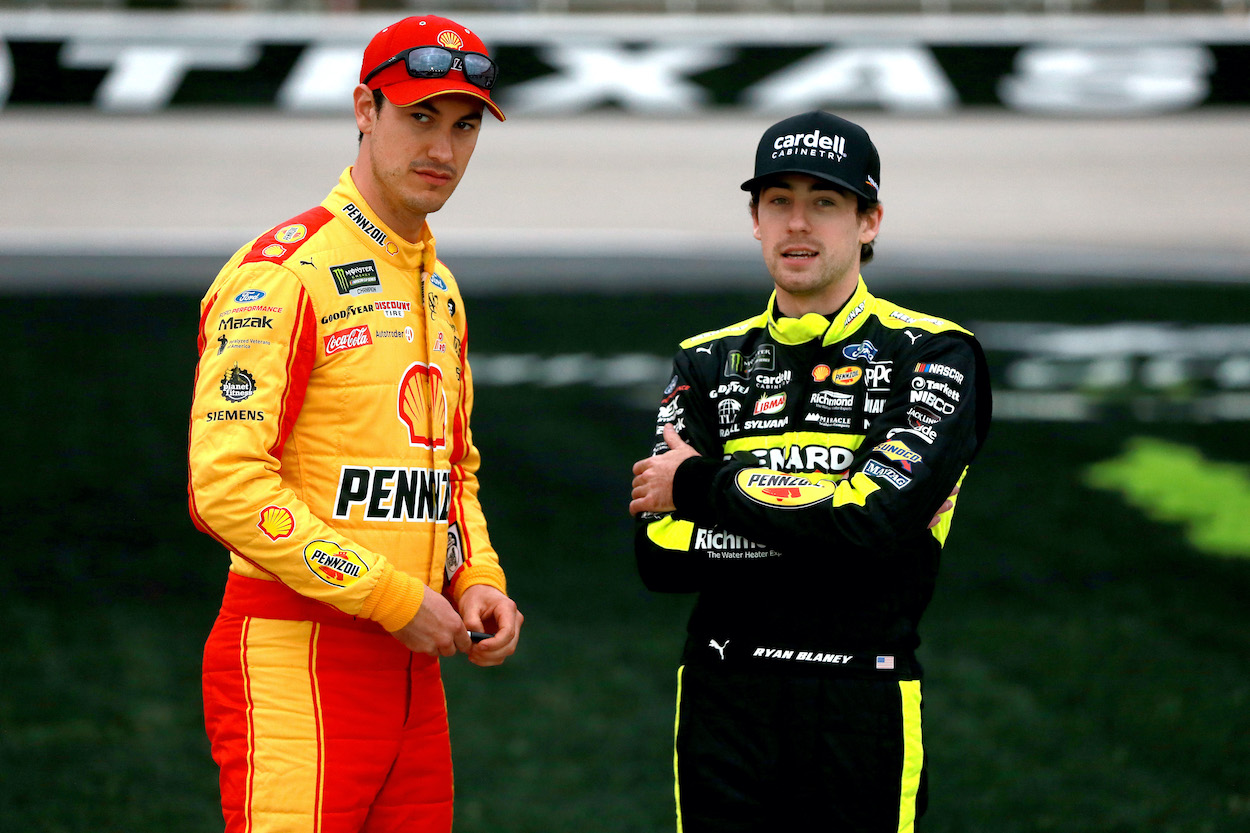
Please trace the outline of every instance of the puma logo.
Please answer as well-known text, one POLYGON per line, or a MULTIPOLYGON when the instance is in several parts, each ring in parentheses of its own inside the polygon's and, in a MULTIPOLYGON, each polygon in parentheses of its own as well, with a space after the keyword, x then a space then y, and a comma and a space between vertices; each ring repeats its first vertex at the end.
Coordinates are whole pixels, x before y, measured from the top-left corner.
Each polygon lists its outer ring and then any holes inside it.
POLYGON ((903 330, 903 333, 908 336, 912 344, 921 337, 922 334, 913 335, 909 330, 903 330))
POLYGON ((700 346, 696 348, 696 353, 702 352, 711 353, 711 347, 707 346, 700 346))
POLYGON ((709 640, 709 646, 717 650, 722 660, 724 660, 724 651, 729 643, 729 639, 723 644, 719 644, 714 640, 709 640))

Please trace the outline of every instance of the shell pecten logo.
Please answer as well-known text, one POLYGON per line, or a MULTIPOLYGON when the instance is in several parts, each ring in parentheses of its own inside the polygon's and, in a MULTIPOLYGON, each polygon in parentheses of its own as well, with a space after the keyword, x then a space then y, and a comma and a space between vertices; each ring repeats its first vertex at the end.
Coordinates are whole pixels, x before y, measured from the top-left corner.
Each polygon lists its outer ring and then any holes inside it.
POLYGON ((355 583, 369 571, 369 567, 356 552, 342 548, 333 542, 317 540, 307 545, 303 552, 304 559, 311 572, 324 582, 335 587, 345 588, 355 583))
POLYGON ((788 474, 760 468, 748 468, 740 471, 735 478, 736 485, 743 495, 755 502, 775 508, 802 508, 834 498, 836 479, 829 475, 817 474, 788 474))
POLYGON ((261 510, 257 526, 263 533, 273 541, 288 537, 292 534, 295 524, 294 519, 290 511, 283 507, 270 505, 261 510))
POLYGON ((442 46, 449 49, 460 50, 463 48, 463 41, 459 35, 453 31, 449 30, 444 30, 437 36, 437 42, 442 46))

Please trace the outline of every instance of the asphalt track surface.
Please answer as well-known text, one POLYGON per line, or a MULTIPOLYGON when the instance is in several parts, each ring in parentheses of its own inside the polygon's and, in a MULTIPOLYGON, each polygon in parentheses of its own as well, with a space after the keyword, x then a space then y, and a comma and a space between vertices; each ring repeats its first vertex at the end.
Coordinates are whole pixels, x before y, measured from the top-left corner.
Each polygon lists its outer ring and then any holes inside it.
MULTIPOLYGON (((876 112, 846 113, 869 130, 883 157, 882 197, 887 211, 874 270, 891 281, 952 280, 973 284, 1017 281, 1164 280, 1243 281, 1250 279, 1250 111, 1210 109, 1168 116, 1107 119, 1042 118, 996 111, 945 117, 898 116, 876 112)), ((7 111, 0 115, 0 176, 8 198, 0 203, 0 291, 200 288, 239 244, 321 201, 343 168, 356 158, 356 133, 350 115, 306 117, 240 110, 126 117, 79 111, 7 111)), ((488 119, 465 178, 448 206, 430 218, 443 257, 463 279, 473 275, 480 292, 590 285, 612 289, 738 285, 765 278, 739 183, 750 176, 756 142, 773 117, 738 113, 663 120, 608 112, 569 119, 488 119)))

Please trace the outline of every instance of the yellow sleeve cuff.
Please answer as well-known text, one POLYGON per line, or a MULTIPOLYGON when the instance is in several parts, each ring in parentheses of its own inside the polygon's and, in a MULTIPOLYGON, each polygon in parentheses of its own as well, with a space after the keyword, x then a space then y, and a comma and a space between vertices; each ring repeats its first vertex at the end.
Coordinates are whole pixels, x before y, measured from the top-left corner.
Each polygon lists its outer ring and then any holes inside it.
POLYGON ((461 599, 464 593, 472 586, 485 584, 495 588, 505 595, 507 595, 505 576, 501 568, 495 564, 488 563, 467 568, 458 576, 452 589, 452 596, 458 608, 461 599))
POLYGON ((422 582, 388 564, 374 589, 365 600, 360 612, 361 616, 377 622, 388 632, 398 631, 415 616, 422 603, 425 587, 422 582))

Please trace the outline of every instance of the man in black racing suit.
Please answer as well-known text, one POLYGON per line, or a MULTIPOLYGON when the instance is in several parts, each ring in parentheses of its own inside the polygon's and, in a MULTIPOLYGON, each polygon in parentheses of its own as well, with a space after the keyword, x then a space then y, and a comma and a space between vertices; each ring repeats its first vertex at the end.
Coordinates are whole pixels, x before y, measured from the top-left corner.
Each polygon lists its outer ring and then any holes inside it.
POLYGON ((879 156, 863 128, 828 113, 812 112, 781 121, 763 135, 749 181, 755 230, 776 288, 766 310, 751 319, 683 341, 659 407, 653 456, 636 463, 631 513, 637 517, 635 551, 642 580, 654 592, 698 592, 679 673, 675 759, 678 829, 686 833, 815 829, 861 833, 912 830, 926 803, 917 626, 932 594, 959 486, 988 432, 992 399, 984 354, 972 334, 950 321, 905 309, 871 294, 859 273, 881 223, 879 156))

